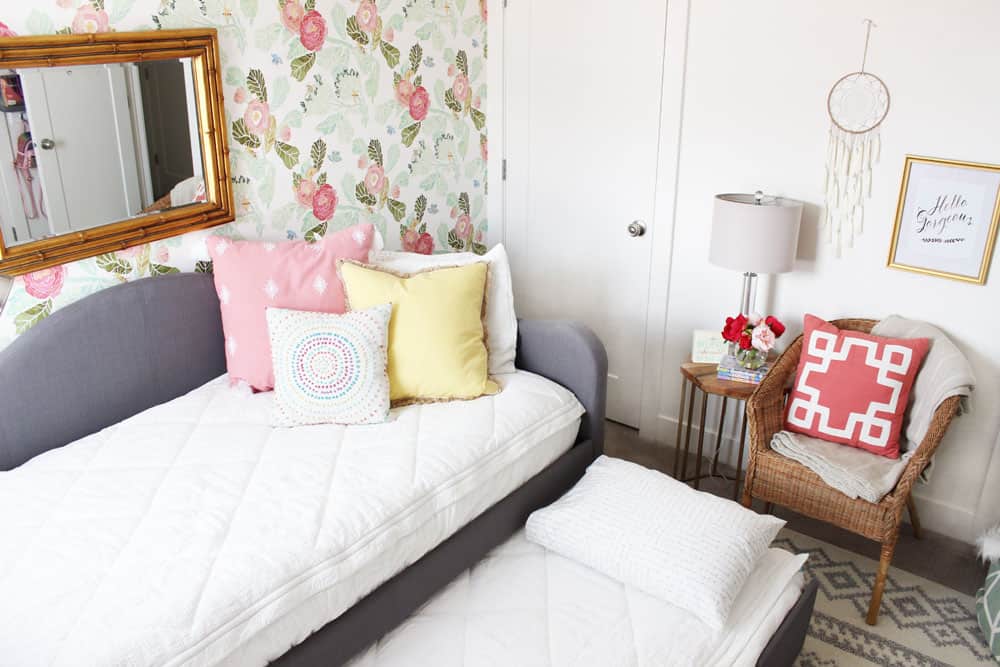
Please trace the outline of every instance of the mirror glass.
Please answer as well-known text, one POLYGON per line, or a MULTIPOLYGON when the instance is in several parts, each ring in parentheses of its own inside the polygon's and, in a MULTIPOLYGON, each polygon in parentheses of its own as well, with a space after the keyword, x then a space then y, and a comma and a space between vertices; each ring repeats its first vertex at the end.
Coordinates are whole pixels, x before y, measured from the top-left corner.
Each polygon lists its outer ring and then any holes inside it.
POLYGON ((206 201, 195 89, 190 58, 133 62, 26 68, 0 70, 0 108, 5 135, 0 141, 0 188, 0 219, 4 240, 9 247, 161 211, 206 201))

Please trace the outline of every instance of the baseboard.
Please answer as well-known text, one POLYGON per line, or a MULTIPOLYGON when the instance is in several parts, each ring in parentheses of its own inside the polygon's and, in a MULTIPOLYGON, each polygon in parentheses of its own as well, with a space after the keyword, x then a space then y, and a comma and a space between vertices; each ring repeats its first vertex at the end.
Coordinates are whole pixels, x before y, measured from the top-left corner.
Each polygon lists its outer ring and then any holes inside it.
MULTIPOLYGON (((657 415, 657 428, 654 437, 655 441, 672 448, 678 447, 675 442, 678 419, 661 413, 657 415)), ((738 448, 738 433, 730 435, 724 433, 720 445, 723 451, 719 462, 735 467, 738 448)), ((715 451, 715 446, 718 430, 706 424, 703 454, 707 456, 715 451)), ((691 441, 689 449, 692 456, 697 450, 697 441, 701 430, 699 424, 693 423, 691 429, 691 441)), ((744 464, 748 453, 748 446, 744 454, 744 464)))

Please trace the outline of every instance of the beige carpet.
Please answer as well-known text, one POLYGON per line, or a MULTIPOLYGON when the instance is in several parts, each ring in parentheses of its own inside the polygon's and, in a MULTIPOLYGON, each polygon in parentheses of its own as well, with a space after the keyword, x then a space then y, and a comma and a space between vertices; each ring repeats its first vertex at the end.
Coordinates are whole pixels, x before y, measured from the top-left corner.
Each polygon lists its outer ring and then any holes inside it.
POLYGON ((866 626, 864 619, 877 566, 876 561, 787 529, 780 533, 774 545, 798 553, 810 553, 806 567, 807 577, 819 580, 819 590, 813 618, 803 650, 796 664, 801 667, 892 665, 901 667, 955 665, 996 665, 989 653, 978 626, 972 597, 895 568, 891 569, 884 594, 880 617, 877 626, 866 626))

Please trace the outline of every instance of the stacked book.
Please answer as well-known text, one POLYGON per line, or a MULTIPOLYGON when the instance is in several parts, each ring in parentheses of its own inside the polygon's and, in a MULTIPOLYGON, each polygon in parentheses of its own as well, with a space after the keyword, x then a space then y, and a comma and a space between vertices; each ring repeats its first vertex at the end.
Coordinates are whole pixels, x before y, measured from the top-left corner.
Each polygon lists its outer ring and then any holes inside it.
POLYGON ((767 363, 756 370, 751 370, 740 366, 733 356, 727 355, 723 357, 718 366, 717 377, 722 379, 753 384, 759 384, 762 380, 770 368, 770 363, 767 363))

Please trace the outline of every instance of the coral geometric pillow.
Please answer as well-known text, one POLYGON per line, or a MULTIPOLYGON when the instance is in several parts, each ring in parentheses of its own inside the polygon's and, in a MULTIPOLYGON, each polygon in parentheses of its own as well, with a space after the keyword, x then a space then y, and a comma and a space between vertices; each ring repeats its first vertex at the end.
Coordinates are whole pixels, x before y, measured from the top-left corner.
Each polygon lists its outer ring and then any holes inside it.
POLYGON ((214 235, 207 240, 208 250, 213 263, 214 280, 220 301, 229 377, 233 384, 245 380, 254 390, 267 391, 274 387, 272 363, 265 309, 271 307, 342 314, 346 309, 343 287, 338 275, 336 264, 339 259, 367 261, 375 231, 371 224, 360 224, 328 235, 312 244, 304 241, 287 242, 235 241, 214 235))
POLYGON ((387 366, 388 328, 392 310, 391 304, 382 304, 366 310, 334 314, 268 308, 266 312, 275 374, 273 425, 287 427, 317 424, 369 424, 385 422, 390 406, 387 366))
POLYGON ((786 408, 786 429, 821 439, 848 445, 890 458, 898 458, 900 453, 900 434, 911 387, 929 346, 928 339, 891 339, 840 329, 817 317, 806 314, 802 350, 794 386, 786 408))

